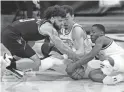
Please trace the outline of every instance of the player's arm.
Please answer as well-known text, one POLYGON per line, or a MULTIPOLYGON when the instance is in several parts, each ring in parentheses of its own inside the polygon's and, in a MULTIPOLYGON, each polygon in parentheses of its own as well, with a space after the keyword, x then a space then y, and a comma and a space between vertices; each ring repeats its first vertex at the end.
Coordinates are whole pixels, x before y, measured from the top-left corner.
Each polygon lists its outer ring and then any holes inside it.
POLYGON ((85 55, 79 60, 76 62, 77 67, 82 65, 85 64, 86 64, 94 58, 97 54, 98 53, 99 53, 102 48, 102 47, 104 43, 104 39, 101 37, 97 39, 95 45, 91 51, 91 52, 85 55))
POLYGON ((61 53, 66 54, 67 54, 70 59, 73 59, 75 56, 76 58, 76 56, 72 50, 65 44, 63 43, 61 39, 57 36, 57 31, 56 34, 54 30, 53 32, 53 29, 50 25, 49 27, 47 26, 48 27, 42 26, 39 28, 39 33, 43 35, 47 35, 51 37, 50 38, 56 47, 61 53))
POLYGON ((83 56, 85 52, 84 45, 85 34, 81 27, 76 27, 73 29, 72 36, 72 37, 76 46, 76 51, 74 52, 78 55, 83 56))
POLYGON ((54 44, 61 53, 68 55, 68 58, 75 60, 79 59, 78 58, 78 56, 73 52, 71 48, 70 48, 65 44, 63 42, 59 37, 55 35, 51 35, 50 37, 54 44))

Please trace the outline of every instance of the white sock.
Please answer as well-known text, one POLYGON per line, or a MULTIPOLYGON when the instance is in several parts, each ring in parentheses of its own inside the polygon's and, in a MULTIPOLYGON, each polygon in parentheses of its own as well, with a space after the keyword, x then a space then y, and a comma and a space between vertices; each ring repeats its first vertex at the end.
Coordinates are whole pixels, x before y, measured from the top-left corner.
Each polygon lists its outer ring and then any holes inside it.
POLYGON ((10 56, 6 54, 5 53, 6 57, 5 59, 4 59, 7 67, 8 66, 11 64, 11 60, 8 60, 11 58, 12 60, 12 56, 10 56))
POLYGON ((103 80, 103 84, 114 84, 114 82, 111 76, 106 76, 103 80))
POLYGON ((116 80, 118 81, 116 82, 119 82, 124 81, 124 74, 118 74, 118 75, 111 77, 116 80))

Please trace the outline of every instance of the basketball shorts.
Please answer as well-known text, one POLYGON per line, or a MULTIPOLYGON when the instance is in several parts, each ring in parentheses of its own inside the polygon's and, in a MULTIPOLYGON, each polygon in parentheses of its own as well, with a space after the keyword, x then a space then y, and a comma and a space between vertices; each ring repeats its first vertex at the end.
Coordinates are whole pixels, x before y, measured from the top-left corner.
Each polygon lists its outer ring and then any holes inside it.
POLYGON ((120 72, 124 72, 124 53, 119 53, 121 54, 113 55, 109 56, 114 60, 114 67, 116 71, 120 72))
POLYGON ((36 54, 34 50, 28 45, 26 41, 22 38, 20 33, 19 32, 18 33, 16 29, 10 26, 7 26, 1 33, 1 41, 6 48, 10 51, 12 55, 15 55, 22 58, 29 58, 36 54))
POLYGON ((62 54, 52 43, 48 42, 44 42, 44 43, 41 47, 41 51, 44 56, 45 57, 49 57, 51 55, 49 55, 51 51, 53 51, 57 52, 62 55, 62 54))

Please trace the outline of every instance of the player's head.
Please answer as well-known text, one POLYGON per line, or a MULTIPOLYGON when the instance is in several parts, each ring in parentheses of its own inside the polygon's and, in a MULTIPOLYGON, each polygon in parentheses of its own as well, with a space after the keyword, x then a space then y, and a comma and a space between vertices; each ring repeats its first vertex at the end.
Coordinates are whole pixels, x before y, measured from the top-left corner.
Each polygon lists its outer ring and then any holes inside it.
POLYGON ((105 27, 103 25, 99 24, 94 24, 92 27, 92 29, 91 34, 90 32, 92 42, 95 43, 96 39, 101 36, 105 35, 105 27))
POLYGON ((44 17, 46 20, 50 20, 53 25, 57 30, 62 29, 60 28, 64 25, 64 21, 66 16, 65 10, 61 7, 57 5, 49 7, 48 7, 44 13, 44 17))
POLYGON ((68 27, 73 25, 72 22, 73 24, 74 16, 74 11, 72 7, 68 5, 64 5, 63 4, 62 9, 63 7, 66 12, 66 16, 64 24, 65 28, 69 28, 68 27))

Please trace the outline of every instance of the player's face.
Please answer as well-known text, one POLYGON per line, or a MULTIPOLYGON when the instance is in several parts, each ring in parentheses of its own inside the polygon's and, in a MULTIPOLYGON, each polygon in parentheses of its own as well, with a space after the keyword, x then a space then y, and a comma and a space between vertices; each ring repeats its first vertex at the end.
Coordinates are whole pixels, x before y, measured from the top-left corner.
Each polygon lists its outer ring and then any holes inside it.
POLYGON ((71 25, 73 23, 74 15, 70 15, 70 13, 67 13, 66 16, 64 23, 65 30, 66 29, 68 29, 71 25))
POLYGON ((96 40, 101 34, 101 30, 100 32, 99 29, 97 27, 93 26, 92 29, 91 34, 90 32, 91 40, 94 44, 96 40))
POLYGON ((64 25, 64 21, 65 19, 61 17, 54 17, 54 22, 53 26, 58 30, 60 30, 64 25))

